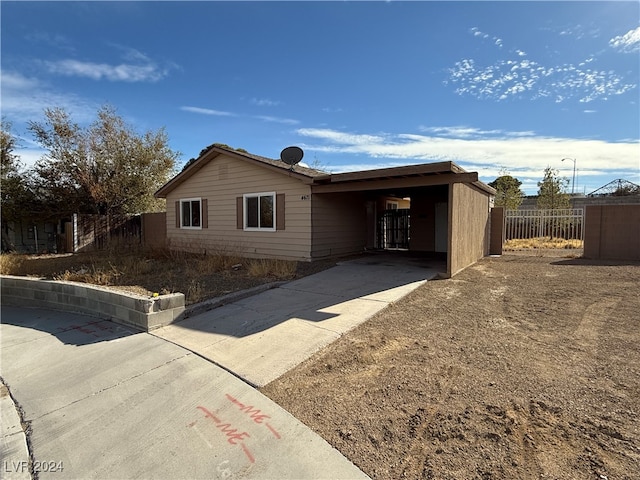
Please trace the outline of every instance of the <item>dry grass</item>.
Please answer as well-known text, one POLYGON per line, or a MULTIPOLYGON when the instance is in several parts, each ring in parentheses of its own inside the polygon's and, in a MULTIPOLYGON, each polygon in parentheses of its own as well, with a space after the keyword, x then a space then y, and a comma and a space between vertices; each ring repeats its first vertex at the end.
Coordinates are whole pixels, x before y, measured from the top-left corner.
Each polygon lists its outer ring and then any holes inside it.
POLYGON ((276 278, 291 278, 295 275, 297 266, 295 262, 273 259, 253 259, 248 262, 247 268, 249 275, 255 277, 272 276, 276 278))
POLYGON ((22 271, 22 265, 25 259, 24 256, 13 254, 2 254, 0 257, 0 274, 7 275, 20 275, 20 273, 15 273, 22 271))
POLYGON ((504 244, 504 250, 535 249, 579 249, 583 248, 583 241, 574 239, 570 240, 566 240, 561 238, 537 237, 538 238, 524 239, 516 239, 506 240, 504 244))
POLYGON ((314 265, 300 262, 243 258, 230 252, 195 254, 166 250, 112 251, 58 255, 32 255, 0 254, 0 273, 8 275, 33 276, 50 279, 88 283, 123 290, 142 295, 162 294, 180 292, 185 294, 187 304, 193 304, 207 299, 274 281, 292 279, 332 265, 333 263, 314 265))

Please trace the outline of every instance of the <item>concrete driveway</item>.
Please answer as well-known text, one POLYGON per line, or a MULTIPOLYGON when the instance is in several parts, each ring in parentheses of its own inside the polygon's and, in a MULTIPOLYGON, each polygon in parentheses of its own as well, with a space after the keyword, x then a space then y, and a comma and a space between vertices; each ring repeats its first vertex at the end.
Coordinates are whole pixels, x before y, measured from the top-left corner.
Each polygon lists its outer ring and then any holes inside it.
POLYGON ((1 342, 1 376, 8 389, 1 389, 3 478, 30 478, 29 455, 41 478, 152 478, 157 479, 194 478, 309 478, 367 478, 358 468, 298 420, 250 386, 268 383, 343 334, 442 271, 440 263, 380 255, 342 264, 325 271, 196 316, 148 334, 137 332, 109 321, 74 314, 15 307, 2 307, 1 342))
POLYGON ((353 328, 370 318, 389 304, 400 299, 428 280, 446 270, 446 264, 440 261, 399 254, 376 254, 343 263, 324 271, 195 316, 174 324, 152 331, 152 334, 186 348, 232 372, 254 386, 263 386, 277 378, 353 328))

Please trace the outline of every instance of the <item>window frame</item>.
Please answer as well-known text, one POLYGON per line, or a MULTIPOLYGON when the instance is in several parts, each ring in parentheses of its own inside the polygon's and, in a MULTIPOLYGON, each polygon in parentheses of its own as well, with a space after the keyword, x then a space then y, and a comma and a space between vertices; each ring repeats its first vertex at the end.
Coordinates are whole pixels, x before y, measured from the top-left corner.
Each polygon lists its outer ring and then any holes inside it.
POLYGON ((243 194, 243 230, 246 231, 275 232, 277 229, 277 199, 276 192, 260 192, 258 193, 253 193, 243 194), (262 197, 270 197, 272 200, 272 227, 260 227, 260 206, 262 197), (248 227, 248 214, 249 210, 248 205, 248 198, 258 198, 257 208, 258 220, 258 227, 248 227))
MULTIPOLYGON (((203 227, 203 211, 202 207, 203 203, 201 197, 196 197, 192 198, 185 198, 179 200, 180 204, 179 210, 180 214, 180 229, 197 230, 201 230, 203 227), (198 202, 200 226, 185 225, 184 222, 185 219, 184 216, 183 204, 187 203, 191 204, 196 201, 198 202)), ((190 211, 192 212, 192 206, 190 211)))

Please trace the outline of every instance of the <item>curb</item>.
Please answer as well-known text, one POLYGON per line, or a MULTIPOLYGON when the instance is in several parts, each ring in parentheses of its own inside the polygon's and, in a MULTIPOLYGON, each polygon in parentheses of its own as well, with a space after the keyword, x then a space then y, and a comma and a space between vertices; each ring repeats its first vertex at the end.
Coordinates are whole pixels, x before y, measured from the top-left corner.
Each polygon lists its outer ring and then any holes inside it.
POLYGON ((260 285, 247 289, 235 292, 198 303, 197 303, 185 308, 185 309, 179 320, 174 321, 173 324, 177 323, 192 316, 198 315, 224 305, 229 304, 271 289, 278 288, 290 281, 279 281, 260 285))
POLYGON ((23 416, 10 391, 4 380, 0 376, 0 402, 2 413, 2 442, 3 462, 2 477, 5 479, 32 479, 31 470, 33 466, 29 448, 29 437, 28 439, 29 426, 25 424, 23 416))

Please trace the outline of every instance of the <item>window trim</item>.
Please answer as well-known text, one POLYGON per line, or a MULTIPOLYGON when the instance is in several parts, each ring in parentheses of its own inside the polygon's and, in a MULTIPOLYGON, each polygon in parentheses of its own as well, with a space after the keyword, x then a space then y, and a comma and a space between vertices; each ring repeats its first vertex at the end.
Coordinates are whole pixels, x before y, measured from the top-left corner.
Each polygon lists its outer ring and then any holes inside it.
POLYGON ((180 224, 180 229, 195 230, 201 230, 203 227, 203 207, 202 209, 203 203, 201 197, 196 197, 192 198, 184 198, 179 200, 180 224), (183 204, 189 202, 189 203, 197 201, 199 206, 199 210, 200 226, 185 226, 184 223, 183 208, 183 204))
POLYGON ((276 192, 260 192, 258 193, 253 193, 243 194, 243 230, 246 231, 275 232, 277 228, 277 199, 276 192), (247 227, 248 211, 247 199, 252 198, 258 198, 258 223, 260 220, 260 198, 268 196, 272 198, 273 211, 272 218, 272 227, 247 227))

